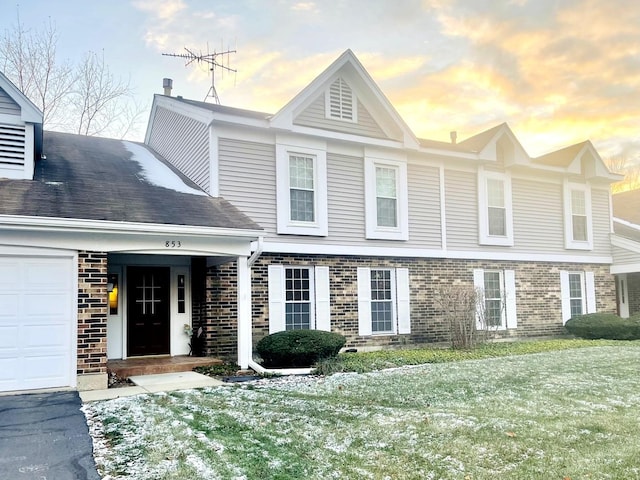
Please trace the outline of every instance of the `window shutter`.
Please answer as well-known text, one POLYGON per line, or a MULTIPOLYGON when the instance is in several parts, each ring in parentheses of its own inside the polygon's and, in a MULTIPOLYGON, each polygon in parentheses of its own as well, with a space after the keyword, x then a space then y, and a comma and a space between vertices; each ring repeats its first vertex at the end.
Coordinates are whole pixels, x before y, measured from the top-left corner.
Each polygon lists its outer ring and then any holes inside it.
POLYGON ((330 290, 329 267, 325 266, 317 266, 315 269, 315 302, 316 324, 316 329, 320 330, 331 331, 330 318, 330 290))
POLYGON ((594 272, 585 272, 586 300, 586 313, 595 313, 596 311, 595 283, 594 272))
POLYGON ((516 293, 515 278, 515 272, 512 270, 504 270, 505 295, 505 304, 506 324, 506 328, 517 329, 516 293))
POLYGON ((407 334, 411 333, 410 304, 409 270, 405 268, 396 268, 396 286, 398 325, 398 334, 407 334))
POLYGON ((269 332, 270 334, 285 330, 285 302, 284 295, 285 291, 284 276, 284 267, 281 265, 268 265, 268 288, 269 310, 269 332))
MULTIPOLYGON (((474 269, 473 272, 474 285, 476 293, 481 297, 477 299, 477 304, 476 308, 484 304, 484 269, 474 269)), ((476 328, 480 330, 484 329, 483 320, 481 316, 479 310, 476 313, 476 328)))
POLYGON ((563 326, 571 317, 570 295, 569 278, 569 273, 566 271, 560 271, 561 289, 561 296, 562 312, 562 316, 563 326))
POLYGON ((359 332, 359 336, 367 336, 372 334, 371 309, 371 279, 370 269, 365 267, 360 267, 357 269, 358 297, 358 310, 359 332))
POLYGON ((396 293, 398 304, 398 333, 401 334, 411 333, 411 319, 409 301, 410 294, 409 283, 409 268, 396 268, 396 293))

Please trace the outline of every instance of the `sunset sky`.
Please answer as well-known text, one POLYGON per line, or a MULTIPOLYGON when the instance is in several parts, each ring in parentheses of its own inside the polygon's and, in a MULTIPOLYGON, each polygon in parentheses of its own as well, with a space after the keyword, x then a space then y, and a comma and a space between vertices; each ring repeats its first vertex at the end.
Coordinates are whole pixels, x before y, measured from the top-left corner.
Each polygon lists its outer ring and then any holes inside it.
MULTIPOLYGON (((59 31, 58 57, 78 62, 87 50, 102 52, 113 73, 129 80, 140 100, 150 105, 153 93, 162 93, 162 77, 174 78, 174 94, 203 101, 211 83, 206 67, 186 66, 182 60, 160 55, 164 53, 182 53, 185 46, 203 53, 237 48, 228 63, 238 74, 217 74, 216 87, 223 105, 275 113, 344 51, 350 47, 417 137, 448 141, 450 130, 457 130, 459 140, 506 121, 532 157, 590 138, 603 158, 620 155, 640 164, 640 2, 625 0, 308 0, 114 0, 107 2, 64 0, 25 0, 5 6, 0 19, 0 33, 15 24, 18 12, 26 28, 39 29, 50 17, 59 31)), ((146 118, 135 140, 142 140, 146 118)))

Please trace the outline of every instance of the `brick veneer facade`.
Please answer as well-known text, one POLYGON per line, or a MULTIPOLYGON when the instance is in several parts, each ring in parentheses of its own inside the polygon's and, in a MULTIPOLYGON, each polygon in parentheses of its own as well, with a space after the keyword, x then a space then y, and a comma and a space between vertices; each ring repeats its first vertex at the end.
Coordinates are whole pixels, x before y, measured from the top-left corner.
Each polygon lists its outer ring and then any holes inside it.
POLYGON ((206 339, 206 354, 221 357, 234 357, 237 353, 237 265, 235 261, 225 264, 212 266, 207 269, 205 284, 205 317, 204 324, 206 339))
POLYGON ((627 274, 627 283, 629 306, 629 314, 634 315, 640 313, 640 273, 634 273, 630 274, 627 274))
POLYGON ((107 282, 107 254, 103 252, 96 252, 78 251, 78 308, 77 375, 98 374, 106 374, 107 350, 107 307, 108 303, 107 282))
MULTIPOLYGON (((518 328, 498 333, 505 337, 530 338, 560 335, 566 333, 563 326, 561 312, 560 271, 591 271, 595 273, 596 305, 599 312, 616 312, 615 276, 609 274, 609 265, 535 262, 480 261, 472 260, 283 255, 263 254, 252 268, 252 313, 254 345, 261 338, 269 333, 268 310, 268 264, 279 264, 297 266, 330 266, 331 329, 346 336, 347 347, 392 346, 446 342, 449 338, 448 328, 436 306, 434 299, 438 289, 452 284, 473 286, 473 268, 515 270, 518 328), (405 267, 409 269, 410 283, 411 335, 379 335, 364 337, 358 335, 357 267, 405 267)), ((234 355, 237 347, 236 264, 231 263, 209 268, 207 280, 208 337, 209 353, 215 355, 234 355)))

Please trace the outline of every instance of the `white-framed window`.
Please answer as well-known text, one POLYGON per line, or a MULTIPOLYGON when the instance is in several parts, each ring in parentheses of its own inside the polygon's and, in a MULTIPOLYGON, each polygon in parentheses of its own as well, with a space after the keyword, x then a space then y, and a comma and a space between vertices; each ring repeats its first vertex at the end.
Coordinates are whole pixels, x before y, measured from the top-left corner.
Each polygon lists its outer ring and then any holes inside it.
POLYGON ((286 330, 303 329, 316 329, 330 331, 330 302, 329 279, 329 267, 319 266, 269 265, 268 270, 269 326, 270 333, 286 330))
POLYGON ((409 272, 407 268, 391 268, 385 267, 377 268, 359 267, 357 271, 359 332, 360 336, 407 334, 411 332, 410 317, 409 282, 409 272))
POLYGON ((479 244, 509 246, 513 246, 514 242, 513 231, 512 200, 511 177, 507 174, 487 171, 480 167, 478 175, 478 197, 479 219, 479 244))
POLYGON ((515 274, 514 270, 486 269, 474 269, 474 286, 480 296, 478 306, 476 328, 481 329, 500 330, 517 328, 517 316, 515 274))
POLYGON ((289 187, 290 209, 290 219, 294 222, 315 222, 315 199, 316 195, 315 190, 315 181, 314 169, 315 157, 307 155, 301 155, 289 154, 289 187))
POLYGON ((353 91, 349 85, 344 79, 340 77, 335 80, 326 91, 325 98, 325 114, 326 118, 339 120, 357 123, 357 100, 353 91))
POLYGON ((406 162, 395 160, 384 160, 365 156, 365 191, 366 239, 408 240, 409 236, 408 219, 407 170, 406 162))
POLYGON ((593 272, 583 271, 560 271, 562 312, 563 324, 572 317, 579 315, 596 312, 595 281, 595 277, 593 272))
POLYGON ((276 144, 277 214, 277 234, 287 234, 327 236, 328 232, 326 151, 318 149, 276 144))
POLYGON ((564 181, 565 243, 565 248, 570 249, 576 249, 589 250, 593 249, 592 226, 591 190, 589 185, 574 183, 564 181))

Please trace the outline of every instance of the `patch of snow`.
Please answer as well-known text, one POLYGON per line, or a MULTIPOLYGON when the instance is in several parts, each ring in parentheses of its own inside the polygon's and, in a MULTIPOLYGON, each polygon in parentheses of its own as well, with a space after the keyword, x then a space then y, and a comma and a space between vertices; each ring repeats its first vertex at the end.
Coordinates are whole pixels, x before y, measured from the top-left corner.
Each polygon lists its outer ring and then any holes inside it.
POLYGON ((151 152, 146 148, 138 144, 127 141, 122 141, 123 145, 132 155, 132 159, 140 165, 144 179, 151 184, 179 192, 195 195, 208 195, 203 191, 192 187, 186 184, 177 174, 161 161, 151 152))

